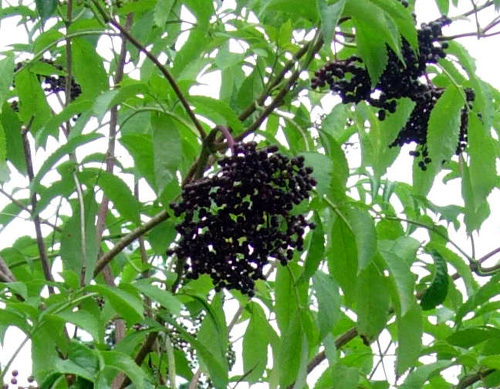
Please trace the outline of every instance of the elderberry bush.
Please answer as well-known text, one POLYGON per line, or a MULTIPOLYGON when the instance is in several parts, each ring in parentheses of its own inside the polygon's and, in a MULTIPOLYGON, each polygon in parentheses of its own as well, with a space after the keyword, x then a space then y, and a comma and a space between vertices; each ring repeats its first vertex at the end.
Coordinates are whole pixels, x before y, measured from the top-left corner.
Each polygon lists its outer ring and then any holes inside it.
POLYGON ((293 257, 295 251, 303 250, 306 228, 314 228, 314 224, 307 221, 304 215, 292 213, 294 206, 307 199, 316 182, 311 175, 312 168, 304 166, 304 157, 290 158, 281 154, 276 146, 258 149, 255 142, 235 144, 232 155, 219 160, 220 171, 212 176, 184 185, 181 202, 170 204, 176 217, 182 216, 182 221, 176 227, 180 238, 175 248, 168 252, 186 260, 187 278, 195 279, 202 274, 210 275, 217 291, 223 288, 238 290, 253 297, 255 280, 265 278, 263 270, 271 257, 285 266, 293 257))
MULTIPOLYGON (((424 170, 431 161, 427 152, 427 133, 430 114, 436 102, 442 94, 443 90, 421 81, 429 64, 437 63, 441 58, 445 58, 448 44, 440 41, 443 27, 451 23, 449 18, 444 16, 428 24, 423 23, 418 31, 418 53, 413 49, 407 40, 403 39, 401 48, 404 64, 392 49, 387 47, 388 63, 377 84, 372 88, 368 72, 361 58, 354 55, 344 60, 336 60, 325 65, 315 73, 312 83, 312 89, 329 86, 330 90, 340 96, 344 104, 366 101, 370 105, 378 109, 377 115, 379 120, 384 121, 389 114, 395 113, 398 99, 405 97, 410 99, 416 103, 415 107, 407 122, 396 138, 389 146, 393 147, 415 142, 419 147, 419 151, 410 153, 415 157, 420 157, 419 166, 424 170)), ((472 90, 466 89, 467 104, 462 111, 459 142, 456 151, 458 155, 465 148, 467 141, 467 111, 475 97, 472 90)), ((407 2, 401 2, 406 6, 407 2)))

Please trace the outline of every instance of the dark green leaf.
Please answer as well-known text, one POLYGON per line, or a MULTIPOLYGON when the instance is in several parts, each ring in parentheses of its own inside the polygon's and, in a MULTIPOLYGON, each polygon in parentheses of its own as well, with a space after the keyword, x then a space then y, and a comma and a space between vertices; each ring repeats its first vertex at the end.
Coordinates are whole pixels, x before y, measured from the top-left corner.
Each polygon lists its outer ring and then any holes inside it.
POLYGON ((431 254, 434 260, 435 267, 434 270, 434 275, 431 284, 422 297, 421 304, 423 310, 429 310, 434 308, 438 305, 443 303, 447 295, 448 291, 449 278, 446 261, 437 251, 433 250, 431 254))
POLYGON ((35 0, 37 10, 42 20, 45 20, 52 16, 57 8, 58 2, 57 0, 35 0))

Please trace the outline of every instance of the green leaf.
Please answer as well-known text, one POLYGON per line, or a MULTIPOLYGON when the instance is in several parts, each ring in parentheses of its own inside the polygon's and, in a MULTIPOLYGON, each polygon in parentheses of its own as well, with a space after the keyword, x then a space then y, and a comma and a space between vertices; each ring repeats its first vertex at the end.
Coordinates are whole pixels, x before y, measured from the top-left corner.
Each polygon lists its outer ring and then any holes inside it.
POLYGON ((386 44, 390 46, 396 54, 400 54, 399 39, 397 32, 391 29, 391 25, 395 27, 395 24, 391 17, 375 4, 368 0, 351 0, 346 3, 345 10, 345 14, 352 16, 356 29, 356 39, 358 51, 366 66, 370 77, 372 86, 376 85, 387 64, 387 51, 386 44))
POLYGON ((416 301, 414 293, 416 276, 411 271, 410 264, 403 259, 399 255, 395 254, 396 250, 387 251, 381 249, 380 252, 388 267, 391 279, 394 283, 397 294, 397 298, 398 306, 396 310, 400 312, 401 316, 405 316, 408 311, 413 308, 416 301))
POLYGON ((36 8, 42 20, 44 21, 53 15, 56 9, 58 4, 58 0, 35 0, 36 6, 36 8))
POLYGON ((42 127, 51 117, 51 112, 44 93, 41 87, 36 75, 26 68, 22 68, 15 77, 15 84, 18 96, 19 96, 19 116, 23 123, 27 125, 30 124, 30 130, 34 133, 42 127))
POLYGON ((286 331, 282 335, 278 357, 278 362, 279 379, 281 387, 286 387, 295 381, 296 378, 299 371, 302 343, 304 340, 300 317, 300 313, 297 309, 291 319, 286 331))
POLYGON ((485 205, 488 204, 487 197, 491 192, 495 186, 497 177, 496 168, 496 160, 497 152, 494 141, 489 133, 489 129, 483 125, 473 112, 469 115, 468 128, 468 151, 470 158, 469 168, 464 171, 462 182, 462 193, 465 204, 465 222, 469 233, 478 228, 490 213, 485 210, 485 205))
POLYGON ((170 116, 165 115, 153 112, 151 118, 151 122, 153 130, 152 136, 154 156, 154 166, 155 182, 160 194, 166 186, 176 179, 176 172, 182 160, 182 147, 181 140, 177 126, 170 116))
POLYGON ((210 377, 216 388, 227 388, 228 378, 227 363, 222 363, 212 354, 212 350, 208 348, 205 344, 192 336, 181 326, 174 320, 169 317, 165 317, 166 321, 173 325, 186 341, 193 345, 199 355, 207 366, 209 371, 210 377))
POLYGON ((318 20, 319 15, 317 9, 315 5, 315 0, 269 0, 266 4, 262 12, 271 13, 278 11, 279 12, 283 12, 292 15, 296 17, 302 17, 314 22, 318 20))
POLYGON ((446 89, 435 105, 430 116, 428 125, 427 140, 429 155, 434 164, 441 165, 442 161, 448 161, 455 153, 457 148, 459 136, 460 115, 464 104, 464 99, 459 90, 455 87, 451 87, 446 89))
POLYGON ((78 174, 82 182, 88 183, 90 188, 96 185, 103 189, 104 194, 113 204, 120 215, 138 225, 140 224, 139 213, 141 205, 135 197, 126 183, 118 176, 96 168, 86 168, 78 174))
POLYGON ((321 23, 321 27, 323 34, 324 43, 326 47, 329 47, 333 38, 334 32, 340 17, 341 16, 345 6, 346 0, 339 0, 333 3, 334 4, 329 3, 325 0, 316 0, 316 3, 320 17, 321 23))
POLYGON ((325 249, 325 235, 323 230, 323 226, 319 215, 315 213, 314 221, 317 227, 313 230, 311 240, 307 251, 307 255, 305 260, 304 271, 299 280, 299 283, 306 281, 315 273, 324 257, 325 249))
POLYGON ((330 237, 330 246, 327 250, 326 256, 328 263, 329 272, 337 281, 342 289, 345 297, 347 306, 352 306, 355 300, 358 269, 358 265, 356 243, 352 232, 343 219, 339 217, 334 221, 330 237))
POLYGON ((58 313, 56 315, 67 322, 75 325, 87 332, 93 337, 94 342, 99 343, 103 341, 103 329, 101 329, 102 324, 99 319, 99 318, 87 311, 81 310, 76 311, 70 310, 58 313))
POLYGON ((3 105, 0 122, 4 130, 6 146, 6 156, 8 161, 12 163, 17 170, 22 174, 26 174, 26 163, 23 143, 21 135, 21 123, 18 117, 12 110, 10 106, 7 103, 3 105))
POLYGON ((381 0, 370 0, 375 4, 382 9, 389 15, 391 16, 398 28, 399 32, 410 44, 414 49, 418 49, 418 43, 417 32, 415 26, 414 20, 410 12, 405 8, 401 2, 396 2, 381 0))
POLYGON ((406 370, 417 365, 422 346, 423 327, 422 320, 422 312, 420 306, 415 303, 402 315, 397 317, 398 341, 396 367, 396 372, 398 376, 403 375, 406 370))
POLYGON ((246 307, 251 313, 251 317, 243 338, 243 364, 244 372, 246 376, 245 380, 248 382, 253 383, 257 382, 262 376, 267 364, 267 359, 269 340, 269 336, 268 329, 269 323, 262 308, 256 303, 251 303, 246 307))
POLYGON ((435 0, 436 4, 437 5, 439 10, 442 15, 447 15, 449 10, 449 0, 435 0))
POLYGON ((154 172, 154 159, 153 144, 151 135, 147 134, 129 134, 121 136, 120 141, 131 155, 134 161, 134 164, 140 176, 144 177, 153 189, 157 190, 154 172))
POLYGON ((80 202, 75 203, 72 215, 64 225, 61 238, 61 257, 66 270, 71 270, 78 274, 85 268, 85 282, 88 283, 93 277, 93 273, 98 254, 97 239, 95 221, 98 206, 94 198, 94 192, 91 190, 84 195, 83 203, 84 201, 84 220, 82 220, 80 202), (84 232, 84 241, 82 241, 82 234, 84 232))
POLYGON ((448 367, 453 364, 453 362, 444 360, 446 361, 439 361, 421 366, 417 367, 414 371, 410 373, 402 385, 399 386, 400 389, 421 389, 431 376, 436 373, 448 367))
POLYGON ((85 291, 91 292, 95 292, 107 298, 113 308, 116 312, 118 314, 126 320, 129 325, 135 324, 143 319, 144 309, 142 301, 132 294, 116 287, 110 287, 106 285, 90 285, 85 288, 85 291))
POLYGON ((8 55, 0 61, 0 106, 4 106, 3 105, 7 98, 13 81, 14 75, 14 58, 12 55, 8 55))
POLYGON ((146 374, 144 370, 140 368, 130 356, 126 354, 114 351, 98 351, 100 356, 101 357, 105 367, 111 367, 124 373, 133 383, 136 388, 141 389, 145 389, 154 388, 149 378, 146 374))
POLYGON ((330 333, 337 322, 341 313, 341 298, 339 293, 338 286, 330 276, 319 270, 318 270, 313 278, 313 285, 318 303, 318 312, 317 316, 319 325, 320 337, 321 340, 330 333))
POLYGON ((421 304, 423 310, 429 310, 444 302, 448 292, 449 277, 448 275, 447 264, 445 260, 437 251, 433 250, 431 253, 435 264, 434 275, 431 284, 422 297, 421 304))
POLYGON ((301 270, 299 266, 293 263, 290 263, 286 266, 279 265, 277 270, 275 286, 275 310, 277 323, 280 330, 283 334, 285 332, 291 320, 298 308, 297 294, 301 298, 305 298, 307 295, 307 289, 308 285, 304 283, 299 286, 295 285, 295 280, 298 275, 300 275, 301 270))
POLYGON ((174 0, 158 0, 155 7, 154 12, 154 19, 155 23, 158 27, 163 28, 167 20, 174 2, 174 0))
POLYGON ((133 285, 139 290, 154 301, 159 303, 166 308, 175 315, 179 315, 182 307, 182 305, 180 301, 168 291, 159 288, 151 283, 153 280, 151 279, 137 280, 133 285))
POLYGON ((359 273, 357 285, 357 305, 356 309, 357 317, 357 328, 359 333, 365 340, 369 342, 376 338, 380 332, 384 329, 387 321, 390 303, 389 294, 386 284, 385 277, 379 271, 373 262, 359 273))
POLYGON ((67 155, 74 152, 78 147, 91 142, 102 137, 102 134, 92 133, 91 134, 81 135, 77 135, 71 138, 64 144, 54 151, 44 162, 38 172, 35 176, 31 185, 31 193, 35 193, 38 192, 40 182, 44 177, 46 173, 50 171, 55 164, 62 158, 67 155))
POLYGON ((336 387, 340 389, 358 389, 359 373, 357 367, 349 367, 339 363, 331 367, 326 370, 325 371, 315 385, 314 389, 332 389, 332 383, 336 383, 336 387))
MULTIPOLYGON (((210 309, 204 319, 196 338, 209 349, 213 358, 217 360, 220 365, 223 366, 226 371, 228 369, 226 356, 228 343, 228 332, 223 309, 223 303, 221 294, 216 294, 212 302, 209 307, 210 309)), ((201 358, 208 366, 208 363, 202 355, 201 358)))
POLYGON ((25 334, 29 334, 31 329, 28 320, 21 314, 10 308, 3 308, 0 317, 0 325, 5 326, 14 326, 22 330, 25 334))
POLYGON ((195 111, 208 118, 218 125, 224 125, 230 127, 236 135, 243 131, 243 126, 238 117, 228 104, 222 101, 205 96, 191 96, 190 100, 195 106, 195 111))
POLYGON ((480 343, 496 338, 500 339, 500 330, 495 328, 487 327, 471 327, 473 328, 468 328, 454 332, 451 336, 447 337, 446 340, 449 344, 460 347, 465 348, 470 348, 480 343))
POLYGON ((108 77, 103 65, 104 61, 97 53, 95 48, 84 38, 73 38, 72 41, 73 63, 73 70, 76 81, 81 86, 83 95, 87 98, 93 98, 103 91, 109 89, 109 84, 108 77))
POLYGON ((316 189, 319 195, 325 194, 329 192, 332 181, 332 175, 334 171, 333 163, 331 159, 323 154, 312 152, 306 152, 301 154, 305 159, 305 165, 313 168, 312 176, 317 180, 317 184, 316 189))
POLYGON ((369 213, 360 209, 350 208, 345 213, 346 216, 353 233, 356 244, 358 257, 358 274, 362 272, 372 261, 377 251, 377 240, 376 231, 373 220, 369 213))

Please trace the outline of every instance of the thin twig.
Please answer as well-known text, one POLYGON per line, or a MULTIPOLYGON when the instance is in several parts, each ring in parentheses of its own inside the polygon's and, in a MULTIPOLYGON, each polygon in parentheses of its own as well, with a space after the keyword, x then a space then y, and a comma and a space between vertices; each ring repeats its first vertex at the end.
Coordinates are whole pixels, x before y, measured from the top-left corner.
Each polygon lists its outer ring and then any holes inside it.
POLYGON ((122 35, 126 37, 128 41, 132 44, 149 59, 153 62, 168 81, 193 123, 196 127, 202 139, 206 137, 205 131, 199 120, 196 117, 179 86, 167 68, 159 61, 157 57, 153 54, 124 28, 123 26, 112 18, 101 6, 97 0, 92 0, 92 2, 106 22, 110 23, 114 27, 119 30, 122 35))
MULTIPOLYGON (((32 210, 20 201, 14 198, 12 195, 0 188, 0 193, 7 197, 12 203, 16 205, 21 209, 27 212, 31 215, 32 215, 32 210)), ((55 230, 59 232, 62 232, 62 228, 52 223, 47 220, 40 218, 41 223, 49 226, 55 230)))
POLYGON ((460 380, 458 384, 455 388, 458 389, 464 389, 470 386, 496 371, 496 369, 490 369, 474 374, 465 376, 460 380))
POLYGON ((313 58, 316 53, 320 50, 324 42, 322 36, 318 36, 315 43, 311 46, 308 46, 308 57, 303 65, 298 69, 294 71, 288 80, 270 104, 264 108, 262 112, 250 126, 243 131, 235 140, 240 141, 257 130, 260 126, 276 108, 282 104, 284 98, 294 86, 301 73, 307 66, 313 58))
MULTIPOLYGON (((34 213, 33 222, 34 222, 37 244, 40 255, 42 268, 46 281, 52 282, 53 278, 51 273, 49 260, 47 256, 46 248, 41 229, 41 223, 39 215, 36 214, 37 198, 37 193, 33 191, 31 199, 31 207, 34 213)), ((32 183, 35 175, 34 176, 33 164, 28 136, 29 129, 33 120, 33 117, 32 119, 26 128, 22 132, 22 137, 23 143, 28 176, 30 183, 32 183)), ((54 288, 50 285, 47 286, 50 294, 54 294, 54 288)))
POLYGON ((122 239, 109 251, 103 254, 96 264, 94 272, 94 277, 97 276, 108 263, 126 247, 130 244, 135 240, 146 233, 159 224, 169 218, 169 214, 166 210, 162 210, 162 211, 152 218, 146 223, 138 227, 134 230, 128 234, 122 239))
POLYGON ((495 249, 486 254, 477 260, 477 262, 481 264, 485 262, 485 261, 493 256, 498 253, 500 253, 500 247, 499 247, 495 249))

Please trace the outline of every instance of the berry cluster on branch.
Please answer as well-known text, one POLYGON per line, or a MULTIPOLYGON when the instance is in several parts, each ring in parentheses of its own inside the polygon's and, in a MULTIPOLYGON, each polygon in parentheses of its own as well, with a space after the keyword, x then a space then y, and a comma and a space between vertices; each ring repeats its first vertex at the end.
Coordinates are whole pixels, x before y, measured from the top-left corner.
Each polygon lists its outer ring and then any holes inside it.
MULTIPOLYGON (((63 75, 38 75, 38 80, 42 83, 44 91, 48 94, 57 94, 61 92, 66 93, 66 83, 67 77, 63 75)), ((74 100, 82 93, 81 88, 79 84, 72 77, 70 88, 70 100, 74 100)), ((63 71, 63 66, 56 64, 54 60, 46 59, 42 59, 39 61, 52 66, 59 71, 63 71)), ((11 105, 12 109, 17 112, 19 109, 17 100, 12 100, 11 105)), ((22 62, 18 62, 15 66, 15 71, 17 71, 23 67, 26 64, 22 62)))
MULTIPOLYGON (((389 146, 394 147, 413 142, 420 146, 420 150, 410 154, 416 157, 422 157, 418 164, 424 171, 431 160, 428 156, 427 147, 427 131, 430 114, 436 102, 442 94, 443 90, 435 87, 427 78, 427 84, 421 81, 426 78, 427 65, 436 63, 442 58, 446 57, 445 50, 448 46, 447 42, 441 42, 442 28, 452 22, 447 16, 442 17, 428 24, 423 23, 418 31, 418 51, 414 50, 406 39, 402 40, 401 52, 404 64, 391 48, 387 47, 387 65, 377 84, 372 88, 368 72, 361 58, 356 56, 352 56, 344 60, 336 60, 325 65, 317 71, 312 81, 312 89, 329 86, 330 90, 340 96, 343 104, 365 102, 378 109, 377 115, 379 120, 384 121, 388 114, 395 113, 398 99, 407 97, 416 103, 409 119, 396 138, 389 146)), ((467 106, 465 106, 461 114, 460 137, 456 152, 460 153, 465 148, 467 141, 467 106)), ((474 94, 472 90, 467 89, 466 94, 468 106, 474 99, 474 94)))
POLYGON ((232 156, 223 158, 218 162, 221 169, 213 176, 204 178, 184 186, 181 202, 170 204, 176 216, 183 216, 182 221, 176 226, 180 238, 175 248, 168 251, 170 255, 174 254, 186 260, 187 278, 195 279, 202 274, 210 275, 217 291, 223 288, 240 290, 243 294, 254 295, 255 280, 265 278, 263 271, 271 257, 285 265, 292 259, 296 250, 301 251, 304 247, 304 235, 307 228, 314 228, 314 224, 307 221, 304 215, 293 213, 293 207, 309 197, 310 192, 317 183, 311 175, 312 168, 304 166, 304 157, 290 158, 280 153, 276 145, 258 150, 255 142, 235 144, 232 156))

